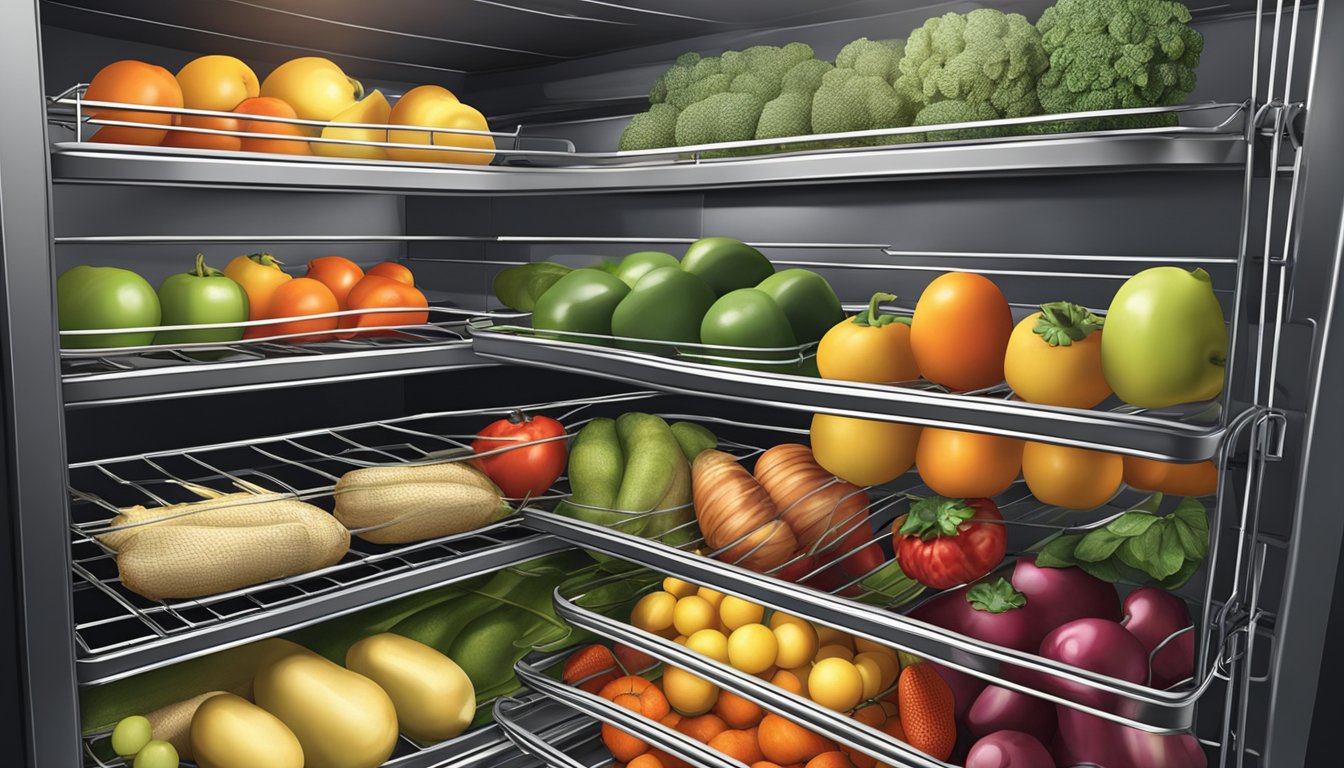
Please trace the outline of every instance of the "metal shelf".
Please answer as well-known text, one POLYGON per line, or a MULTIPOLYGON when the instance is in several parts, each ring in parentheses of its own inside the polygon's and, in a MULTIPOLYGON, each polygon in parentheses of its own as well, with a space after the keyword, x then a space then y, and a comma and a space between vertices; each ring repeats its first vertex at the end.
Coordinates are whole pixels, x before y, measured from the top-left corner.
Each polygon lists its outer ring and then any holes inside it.
MULTIPOLYGON (((376 334, 308 343, 294 343, 303 333, 272 335, 230 343, 196 343, 87 349, 61 348, 62 390, 67 408, 155 399, 186 394, 213 394, 244 389, 248 391, 328 382, 425 373, 491 365, 473 354, 466 330, 468 320, 488 318, 491 314, 430 306, 431 321, 421 325, 393 326, 376 334)), ((205 327, 219 328, 242 327, 251 332, 288 321, 268 320, 205 327)), ((62 338, 97 336, 100 331, 61 331, 62 338)), ((349 310, 320 316, 333 317, 360 313, 349 310)), ((175 329, 189 329, 193 326, 170 326, 175 329)))
MULTIPOLYGON (((143 598, 121 585, 114 553, 97 540, 119 508, 137 504, 159 506, 196 498, 181 485, 188 482, 230 492, 247 482, 329 508, 334 481, 353 468, 394 463, 449 461, 460 458, 478 430, 510 409, 476 409, 423 415, 161 453, 126 456, 70 465, 69 479, 77 677, 83 686, 104 683, 177 661, 292 630, 366 607, 565 549, 570 545, 524 528, 516 515, 477 531, 406 545, 374 545, 355 537, 345 558, 329 568, 207 597, 158 601, 143 598)), ((563 419, 594 405, 629 401, 630 395, 523 406, 518 410, 547 413, 563 419)))
POLYGON ((700 159, 692 162, 573 167, 463 166, 332 159, 68 142, 55 143, 51 158, 52 181, 62 183, 375 192, 398 194, 479 194, 502 195, 639 192, 799 184, 838 183, 952 176, 1020 176, 1093 172, 1132 172, 1142 170, 1201 171, 1243 171, 1246 144, 1240 134, 1142 134, 1094 135, 902 146, 895 148, 835 150, 733 159, 700 159))
POLYGON ((1091 411, 1038 405, 1006 399, 1007 391, 996 396, 971 396, 922 389, 819 379, 693 362, 674 358, 479 327, 472 329, 474 351, 481 357, 515 364, 570 371, 637 384, 671 392, 770 405, 787 409, 966 430, 1171 461, 1202 461, 1214 457, 1227 435, 1254 411, 1238 408, 1220 425, 1206 414, 1194 414, 1184 419, 1118 411, 1091 411))

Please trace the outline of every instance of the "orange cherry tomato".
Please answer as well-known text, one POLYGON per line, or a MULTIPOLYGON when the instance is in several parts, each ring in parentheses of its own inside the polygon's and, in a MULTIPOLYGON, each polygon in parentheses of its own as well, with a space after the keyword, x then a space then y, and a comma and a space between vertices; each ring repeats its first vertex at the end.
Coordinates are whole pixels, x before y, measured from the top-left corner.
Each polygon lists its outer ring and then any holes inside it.
POLYGON ((1123 460, 1123 479, 1126 484, 1136 489, 1154 491, 1179 496, 1199 496, 1210 495, 1216 492, 1218 476, 1216 465, 1211 460, 1190 464, 1171 463, 1127 456, 1123 460))
MULTIPOLYGON (((106 66, 96 74, 83 97, 88 100, 136 104, 179 109, 183 107, 182 91, 172 73, 161 67, 134 60, 122 60, 106 66)), ((117 126, 103 126, 98 129, 91 140, 97 142, 143 145, 159 145, 164 139, 167 131, 153 128, 133 128, 117 126)), ((158 112, 144 112, 88 107, 85 112, 91 117, 156 125, 172 125, 173 114, 158 112)))
MULTIPOLYGON (((339 305, 334 295, 323 283, 311 278, 304 277, 294 279, 279 286, 274 292, 271 302, 271 319, 303 317, 309 315, 338 312, 339 305)), ((308 342, 324 340, 330 337, 319 332, 336 330, 339 318, 329 317, 283 323, 261 327, 262 335, 271 336, 304 333, 310 333, 315 335, 292 337, 281 341, 287 342, 308 342)))
POLYGON ((1022 467, 1023 441, 1015 439, 969 432, 926 427, 921 433, 916 452, 916 468, 923 482, 937 494, 951 498, 991 498, 1007 490, 1016 479, 1022 467))
POLYGON ((366 274, 379 276, 389 278, 405 284, 409 286, 414 286, 414 279, 411 270, 405 266, 397 262, 382 262, 370 268, 366 274))
MULTIPOLYGON (((233 110, 235 113, 297 119, 297 114, 291 106, 282 100, 274 97, 255 97, 244 100, 233 110)), ((269 139, 243 138, 241 149, 245 151, 302 155, 311 155, 312 152, 307 141, 287 139, 269 139)), ((267 121, 242 120, 242 130, 247 133, 266 133, 292 137, 306 137, 301 126, 293 124, 267 121)))
MULTIPOLYGON (((238 136, 180 130, 169 130, 161 146, 229 151, 241 151, 242 141, 238 136)), ((242 121, 234 118, 189 115, 180 117, 178 126, 237 132, 242 131, 242 121)))
POLYGON ((348 309, 347 298, 351 290, 365 275, 364 271, 354 262, 346 258, 338 256, 324 256, 309 261, 306 276, 318 280, 328 287, 336 298, 341 310, 348 309))
POLYGON ((1026 442, 1022 457, 1022 473, 1029 490, 1043 503, 1071 509, 1090 509, 1100 506, 1112 498, 1119 489, 1123 473, 1123 461, 1120 455, 1072 447, 1035 442, 1026 442))
MULTIPOLYGON (((418 289, 389 278, 374 275, 363 278, 348 294, 347 303, 349 309, 403 308, 428 308, 427 298, 418 289)), ((340 318, 340 328, 368 328, 424 324, 428 322, 428 312, 393 312, 350 315, 340 318)))
POLYGON ((974 273, 952 272, 938 277, 925 289, 916 305, 912 321, 910 343, 916 365, 926 379, 955 391, 979 390, 999 384, 1004 378, 1004 358, 1014 326, 1009 304, 1000 289, 987 278, 974 273))

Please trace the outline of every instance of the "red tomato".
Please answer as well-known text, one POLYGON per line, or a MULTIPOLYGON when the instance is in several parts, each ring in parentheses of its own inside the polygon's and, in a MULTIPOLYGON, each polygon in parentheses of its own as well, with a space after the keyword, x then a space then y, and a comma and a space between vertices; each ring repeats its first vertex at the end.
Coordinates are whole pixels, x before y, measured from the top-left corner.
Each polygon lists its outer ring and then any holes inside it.
MULTIPOLYGON (((394 280, 376 275, 367 275, 350 290, 346 300, 346 308, 352 309, 407 308, 428 308, 427 299, 419 290, 394 280)), ((340 328, 369 328, 393 326, 420 325, 428 322, 428 312, 384 312, 342 316, 340 328)))
POLYGON ((339 256, 324 256, 309 261, 306 276, 317 280, 327 286, 336 298, 341 310, 349 309, 347 299, 353 287, 364 278, 365 273, 357 264, 350 260, 339 256))
MULTIPOLYGON (((168 131, 161 146, 232 151, 241 151, 242 140, 237 136, 180 130, 168 131)), ((178 124, 186 127, 237 132, 242 130, 240 120, 233 118, 187 115, 180 118, 178 124)))
MULTIPOLYGON (((276 288, 271 300, 270 319, 301 317, 309 315, 338 312, 338 302, 330 290, 319 281, 305 277, 288 281, 276 288)), ((301 336, 278 340, 284 342, 310 342, 331 338, 318 332, 336 330, 338 317, 328 317, 255 327, 251 329, 261 336, 271 336, 301 333, 313 333, 319 335, 301 336)))
POLYGON ((914 502, 908 515, 893 524, 893 534, 898 562, 907 576, 935 589, 946 589, 972 581, 986 574, 1002 560, 1006 550, 1006 533, 999 510, 991 500, 983 498, 960 499, 932 496, 914 502))
MULTIPOLYGON (((233 111, 240 114, 248 114, 293 119, 297 119, 297 114, 289 104, 279 98, 271 97, 252 97, 241 102, 233 111)), ((242 138, 241 149, 245 151, 302 155, 312 155, 308 141, 289 139, 270 139, 242 138)), ((269 121, 242 120, 242 131, 248 133, 266 133, 292 137, 305 137, 303 128, 295 124, 269 121)))
MULTIPOLYGON (((172 73, 161 67, 134 60, 123 60, 108 65, 97 73, 87 89, 84 98, 88 100, 153 106, 179 109, 183 107, 183 93, 172 73)), ((143 145, 159 145, 168 131, 161 129, 105 126, 99 128, 91 140, 97 142, 143 145)), ((86 107, 85 115, 104 119, 163 126, 172 124, 173 115, 165 112, 142 112, 86 107)))
POLYGON ((396 262, 383 262, 371 267, 366 274, 380 276, 389 278, 405 284, 409 286, 414 286, 414 278, 408 267, 396 262))
POLYGON ((566 466, 567 448, 565 439, 554 439, 539 443, 534 442, 550 438, 560 438, 566 434, 564 426, 557 421, 545 416, 526 416, 517 410, 506 418, 494 422, 479 432, 471 447, 474 453, 500 452, 474 459, 473 463, 490 477, 509 498, 535 497, 544 494, 554 483, 566 466))

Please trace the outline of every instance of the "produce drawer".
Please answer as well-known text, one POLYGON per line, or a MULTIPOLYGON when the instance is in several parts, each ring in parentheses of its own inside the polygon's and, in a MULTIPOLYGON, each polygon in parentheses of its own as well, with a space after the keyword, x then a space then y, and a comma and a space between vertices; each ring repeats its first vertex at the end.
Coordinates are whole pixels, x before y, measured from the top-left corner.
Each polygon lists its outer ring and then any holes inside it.
MULTIPOLYGON (((842 521, 833 527, 831 541, 845 540, 846 553, 831 545, 833 563, 801 567, 802 554, 764 575, 705 555, 712 553, 691 522, 650 540, 621 531, 622 527, 670 513, 666 511, 629 515, 606 527, 532 506, 524 512, 528 526, 594 550, 906 651, 1005 688, 1031 694, 1116 722, 1157 733, 1189 730, 1200 698, 1225 670, 1237 638, 1246 633, 1248 617, 1254 613, 1260 575, 1253 565, 1262 554, 1253 545, 1258 524, 1257 502, 1240 494, 1258 473, 1243 481, 1241 453, 1234 461, 1231 444, 1250 455, 1244 460, 1257 469, 1262 462, 1261 429, 1271 421, 1264 415, 1239 427, 1223 458, 1218 497, 1204 500, 1212 505, 1210 555, 1177 595, 1187 602, 1196 635, 1195 677, 1162 691, 985 642, 903 615, 912 609, 919 585, 906 580, 904 588, 875 590, 866 579, 882 570, 881 566, 856 579, 843 574, 843 559, 875 543, 891 565, 889 524, 906 511, 910 498, 931 495, 912 472, 889 487, 865 489, 871 501, 866 509, 874 526, 858 544, 849 539, 856 525, 842 521), (1105 703, 1090 705, 1044 693, 1036 686, 1017 682, 1026 676, 1070 684, 1105 703), (803 586, 804 579, 822 587, 803 586)), ((1040 504, 1020 483, 997 499, 1007 527, 1009 559, 1001 566, 1007 576, 1014 555, 1032 554, 1060 533, 1099 530, 1134 506, 1145 495, 1126 490, 1105 506, 1085 513, 1040 504)), ((755 456, 774 443, 797 441, 800 430, 779 429, 716 419, 704 421, 720 435, 720 448, 741 458, 755 456)), ((577 624, 598 620, 563 604, 560 609, 577 624)), ((617 628, 602 623, 600 633, 612 637, 617 628)))

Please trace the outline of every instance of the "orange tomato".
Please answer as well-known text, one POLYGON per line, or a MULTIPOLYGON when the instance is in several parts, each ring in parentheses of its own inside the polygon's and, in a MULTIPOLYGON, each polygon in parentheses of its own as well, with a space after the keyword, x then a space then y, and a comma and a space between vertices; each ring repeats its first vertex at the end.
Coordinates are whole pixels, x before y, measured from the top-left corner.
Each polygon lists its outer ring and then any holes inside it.
MULTIPOLYGON (((229 262, 223 270, 225 276, 242 285, 247 294, 249 302, 249 320, 262 320, 271 318, 270 309, 272 298, 276 289, 281 285, 292 280, 292 276, 281 270, 281 263, 267 252, 247 255, 240 255, 229 262)), ((262 327, 249 328, 245 338, 268 335, 262 327)))
POLYGON ((1171 463, 1127 456, 1123 460, 1123 478, 1125 483, 1136 489, 1155 491, 1178 496, 1199 496, 1210 495, 1216 492, 1218 476, 1216 465, 1211 461, 1188 464, 1171 463))
MULTIPOLYGON (((169 71, 161 67, 134 60, 122 60, 106 66, 95 75, 84 96, 88 100, 136 104, 179 109, 183 107, 183 96, 177 81, 169 71)), ((90 141, 110 143, 142 145, 158 145, 165 139, 166 130, 151 128, 133 128, 117 126, 103 126, 98 129, 90 141)), ((173 115, 168 113, 144 112, 88 107, 85 112, 91 117, 163 126, 172 124, 173 115)))
POLYGON ((916 365, 926 379, 955 391, 972 391, 996 385, 1004 380, 1004 357, 1013 329, 1013 319, 1007 300, 997 286, 985 277, 973 273, 951 272, 936 278, 925 290, 917 303, 912 322, 910 343, 916 365))
POLYGON ((1123 473, 1123 459, 1119 455, 1078 448, 1027 441, 1022 452, 1022 473, 1028 487, 1034 496, 1043 503, 1072 509, 1092 509, 1108 501, 1119 489, 1123 473))
POLYGON ((1099 320, 1076 305, 1058 302, 1042 305, 1050 314, 1038 312, 1027 317, 1014 328, 1005 355, 1004 378, 1022 400, 1034 403, 1075 408, 1092 408, 1111 395, 1111 390, 1104 377, 1101 362, 1102 330, 1089 330, 1099 320), (1074 339, 1065 336, 1065 332, 1086 333, 1082 338, 1074 339), (1059 341, 1062 336, 1068 345, 1059 341))
POLYGON ((375 275, 396 280, 410 286, 414 286, 414 279, 411 270, 405 266, 397 262, 382 262, 370 268, 366 274, 371 275, 375 275))
POLYGON ((1007 490, 1018 476, 1022 466, 1023 444, 1021 440, 954 430, 925 427, 921 433, 916 453, 916 468, 923 482, 937 494, 951 498, 991 498, 1007 490))
MULTIPOLYGON (((239 114, 246 114, 295 119, 297 115, 292 107, 280 99, 273 97, 255 97, 244 100, 233 111, 239 114)), ((243 138, 241 149, 245 151, 302 155, 312 155, 311 150, 307 141, 288 139, 269 139, 243 138)), ((291 137, 302 137, 306 136, 301 126, 293 124, 267 121, 242 120, 242 130, 247 133, 265 133, 291 137)))
MULTIPOLYGON (((238 136, 179 130, 168 131, 161 146, 229 151, 240 151, 242 147, 242 139, 238 136)), ((212 117, 189 115, 181 117, 178 124, 184 127, 199 128, 237 132, 242 131, 242 122, 234 118, 212 117)))
MULTIPOLYGON (((306 277, 291 280, 279 286, 272 295, 270 309, 271 319, 286 318, 295 318, 338 311, 338 302, 330 290, 319 281, 306 277)), ((329 337, 320 333, 337 329, 337 317, 296 321, 260 327, 263 334, 269 336, 291 334, 315 334, 284 339, 285 342, 307 342, 323 340, 329 337)))
POLYGON ((353 287, 363 279, 365 273, 356 263, 346 258, 338 256, 324 256, 309 261, 306 276, 318 280, 328 287, 336 298, 342 310, 348 309, 347 298, 353 287))
MULTIPOLYGON (((366 276, 351 289, 347 297, 348 309, 404 308, 428 308, 428 302, 419 290, 389 278, 374 276, 366 276)), ((416 325, 428 322, 428 312, 395 312, 351 315, 340 318, 340 328, 368 328, 405 325, 416 325)))
POLYGON ((214 111, 232 111, 246 99, 258 96, 260 87, 256 74, 245 63, 234 57, 222 55, 208 55, 196 58, 182 67, 176 76, 184 97, 184 104, 187 108, 214 111))

